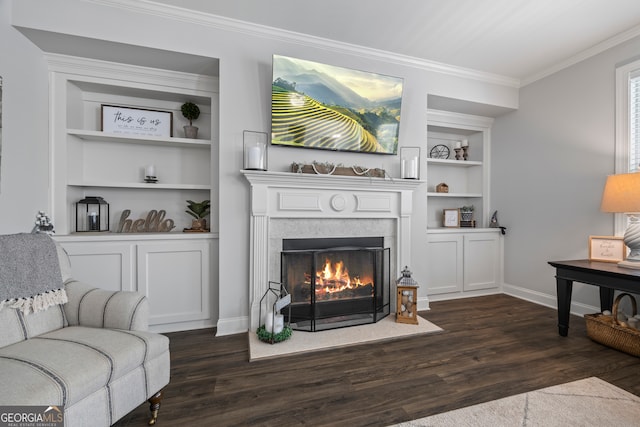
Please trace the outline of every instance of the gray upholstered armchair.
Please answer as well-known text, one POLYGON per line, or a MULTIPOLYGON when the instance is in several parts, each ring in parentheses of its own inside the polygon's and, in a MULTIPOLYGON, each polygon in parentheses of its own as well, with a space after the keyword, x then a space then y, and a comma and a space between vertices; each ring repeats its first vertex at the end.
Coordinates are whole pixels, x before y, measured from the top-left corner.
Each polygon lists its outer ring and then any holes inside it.
MULTIPOLYGON (((168 384, 170 366, 168 337, 147 331, 148 301, 144 295, 134 292, 115 292, 99 289, 71 279, 68 258, 60 248, 53 246, 60 263, 63 287, 69 302, 54 305, 34 312, 12 307, 10 300, 3 300, 0 312, 0 405, 38 405, 63 407, 65 426, 109 426, 147 400, 151 403, 152 414, 150 424, 155 423, 162 396, 162 388, 168 384)), ((7 281, 8 270, 0 268, 0 278, 7 281)), ((2 246, 4 236, 0 236, 0 251, 2 246)), ((0 280, 0 287, 6 285, 0 280)))

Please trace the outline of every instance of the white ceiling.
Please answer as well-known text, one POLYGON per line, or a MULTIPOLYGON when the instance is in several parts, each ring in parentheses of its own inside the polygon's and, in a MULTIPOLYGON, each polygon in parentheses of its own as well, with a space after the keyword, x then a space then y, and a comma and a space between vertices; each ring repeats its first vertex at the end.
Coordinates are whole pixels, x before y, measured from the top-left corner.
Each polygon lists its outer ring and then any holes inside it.
POLYGON ((198 0, 154 0, 155 2, 324 38, 517 79, 525 84, 583 57, 640 34, 640 0, 267 0, 244 0, 222 1, 198 0))

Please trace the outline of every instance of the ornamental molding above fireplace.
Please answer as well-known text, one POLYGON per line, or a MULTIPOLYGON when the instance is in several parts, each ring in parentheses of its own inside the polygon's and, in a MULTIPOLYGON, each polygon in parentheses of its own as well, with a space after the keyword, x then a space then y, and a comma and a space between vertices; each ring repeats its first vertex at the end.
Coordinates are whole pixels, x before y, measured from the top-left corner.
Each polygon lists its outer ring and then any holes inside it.
POLYGON ((258 327, 259 305, 260 299, 268 287, 269 280, 280 281, 280 277, 269 277, 277 274, 268 267, 273 264, 269 257, 281 256, 269 251, 270 226, 271 220, 279 222, 283 219, 308 219, 313 227, 321 226, 323 220, 334 220, 326 223, 335 223, 335 220, 362 219, 368 224, 382 219, 385 224, 392 219, 395 229, 393 235, 394 242, 390 242, 395 249, 393 266, 411 264, 411 221, 413 192, 423 181, 411 180, 304 174, 242 170, 242 172, 251 185, 250 270, 250 328, 254 329, 258 327))

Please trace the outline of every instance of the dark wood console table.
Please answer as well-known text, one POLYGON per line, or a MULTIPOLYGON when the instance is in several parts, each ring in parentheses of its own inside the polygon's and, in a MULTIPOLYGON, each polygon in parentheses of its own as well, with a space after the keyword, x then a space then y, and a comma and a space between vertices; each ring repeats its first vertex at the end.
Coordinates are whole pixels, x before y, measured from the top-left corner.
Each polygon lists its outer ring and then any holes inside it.
POLYGON ((569 261, 550 261, 549 264, 556 268, 556 276, 558 315, 558 327, 560 336, 567 336, 568 333, 572 287, 574 281, 592 285, 599 286, 600 292, 600 311, 611 310, 614 297, 614 290, 618 290, 636 293, 640 292, 640 270, 621 267, 614 263, 583 260, 571 260, 569 261))

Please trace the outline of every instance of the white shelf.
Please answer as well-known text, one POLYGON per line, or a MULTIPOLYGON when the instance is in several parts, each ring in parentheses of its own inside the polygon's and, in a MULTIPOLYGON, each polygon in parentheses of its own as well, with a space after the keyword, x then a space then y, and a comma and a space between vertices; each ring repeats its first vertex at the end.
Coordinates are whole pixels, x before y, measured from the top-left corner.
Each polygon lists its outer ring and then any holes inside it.
POLYGON ((444 193, 432 192, 428 192, 427 195, 429 197, 455 198, 480 198, 484 196, 480 193, 444 193))
POLYGON ((186 148, 190 147, 195 148, 211 148, 211 140, 194 139, 171 137, 167 138, 163 137, 143 136, 115 134, 111 134, 98 131, 75 129, 67 129, 67 134, 76 136, 86 141, 113 142, 135 144, 158 145, 165 145, 186 148))
POLYGON ((94 182, 68 182, 68 186, 81 187, 90 187, 134 189, 157 190, 210 190, 212 185, 192 184, 175 184, 153 183, 128 183, 118 182, 96 181, 94 182))
POLYGON ((458 167, 463 167, 482 166, 484 162, 478 161, 467 161, 451 159, 438 159, 428 158, 427 161, 428 164, 439 165, 453 166, 458 167))

